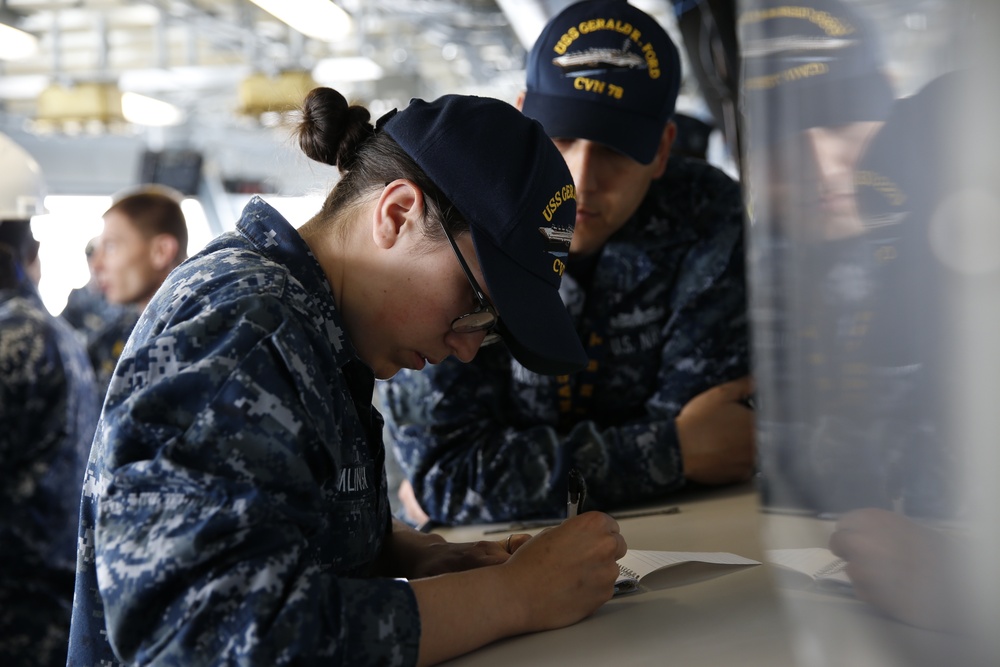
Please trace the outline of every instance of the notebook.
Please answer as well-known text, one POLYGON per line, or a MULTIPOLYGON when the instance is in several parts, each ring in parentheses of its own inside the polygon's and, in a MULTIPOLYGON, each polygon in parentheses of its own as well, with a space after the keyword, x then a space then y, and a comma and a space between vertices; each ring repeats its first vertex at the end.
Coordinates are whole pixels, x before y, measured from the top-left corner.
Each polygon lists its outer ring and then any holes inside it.
MULTIPOLYGON (((629 550, 624 557, 619 560, 619 576, 615 585, 615 595, 637 591, 644 578, 655 572, 686 563, 701 563, 720 566, 742 566, 759 565, 760 562, 730 553, 722 552, 678 552, 643 550, 629 550)), ((723 574, 728 569, 723 567, 718 574, 723 574)))
POLYGON ((852 585, 846 571, 847 562, 834 554, 828 548, 816 547, 808 548, 774 549, 766 552, 766 560, 776 567, 779 579, 784 583, 790 583, 839 592, 850 592, 852 585))

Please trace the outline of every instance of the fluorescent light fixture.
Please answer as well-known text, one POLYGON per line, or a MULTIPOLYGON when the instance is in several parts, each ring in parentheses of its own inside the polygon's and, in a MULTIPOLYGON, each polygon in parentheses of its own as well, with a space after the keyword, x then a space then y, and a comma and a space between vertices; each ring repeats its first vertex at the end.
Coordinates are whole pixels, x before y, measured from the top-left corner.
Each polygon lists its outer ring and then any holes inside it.
POLYGON ((29 74, 25 75, 10 75, 0 76, 0 99, 8 99, 31 100, 37 98, 49 83, 49 76, 45 74, 29 74))
POLYGON ((352 29, 352 18, 341 8, 328 0, 250 0, 255 4, 302 34, 319 40, 331 42, 345 38, 352 29))
MULTIPOLYGON (((221 88, 234 86, 252 72, 248 64, 238 66, 173 66, 168 69, 158 68, 131 69, 121 72, 118 81, 118 88, 124 92, 132 92, 149 95, 153 95, 167 91, 178 92, 190 92, 196 90, 217 90, 221 88)), ((0 79, 0 91, 3 84, 0 79)))
POLYGON ((150 126, 167 126, 176 125, 182 122, 184 117, 180 109, 173 105, 166 102, 132 92, 122 93, 121 101, 122 113, 125 119, 134 124, 150 126))
POLYGON ((327 85, 346 82, 354 82, 378 80, 382 78, 384 73, 382 67, 368 57, 338 57, 322 59, 317 63, 312 71, 313 80, 322 85, 327 85))
POLYGON ((20 60, 34 55, 38 49, 38 41, 35 36, 0 22, 0 60, 20 60))

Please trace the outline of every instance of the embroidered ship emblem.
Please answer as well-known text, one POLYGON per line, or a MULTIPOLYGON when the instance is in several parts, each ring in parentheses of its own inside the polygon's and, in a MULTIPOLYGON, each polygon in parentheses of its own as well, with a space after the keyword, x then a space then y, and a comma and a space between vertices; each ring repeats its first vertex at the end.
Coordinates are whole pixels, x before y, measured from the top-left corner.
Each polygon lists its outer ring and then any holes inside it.
POLYGON ((557 257, 562 257, 567 256, 573 233, 573 229, 566 227, 539 227, 538 230, 545 238, 547 242, 546 251, 557 257))
POLYGON ((761 38, 749 41, 743 49, 743 58, 751 58, 771 56, 777 54, 790 54, 800 52, 836 51, 842 49, 855 46, 858 42, 854 39, 842 38, 787 36, 789 37, 761 38))
POLYGON ((605 48, 594 48, 565 54, 555 58, 551 61, 561 69, 566 76, 588 72, 598 72, 610 70, 635 69, 646 69, 646 60, 639 54, 629 51, 630 41, 626 39, 621 49, 605 48))

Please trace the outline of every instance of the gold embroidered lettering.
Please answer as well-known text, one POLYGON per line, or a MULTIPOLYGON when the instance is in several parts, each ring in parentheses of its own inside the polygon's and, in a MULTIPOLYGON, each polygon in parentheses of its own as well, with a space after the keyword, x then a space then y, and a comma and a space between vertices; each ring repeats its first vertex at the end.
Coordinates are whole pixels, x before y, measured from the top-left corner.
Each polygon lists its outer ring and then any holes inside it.
POLYGON ((561 36, 557 43, 553 48, 554 52, 560 55, 563 55, 571 44, 580 36, 580 34, 576 27, 571 27, 568 31, 561 36))
POLYGON ((603 93, 606 86, 605 82, 585 77, 578 77, 574 79, 574 88, 580 90, 584 90, 588 92, 603 93))
POLYGON ((575 185, 568 184, 557 190, 547 203, 542 213, 543 217, 546 222, 551 222, 556 210, 565 202, 576 198, 575 193, 575 185))
POLYGON ((651 43, 647 43, 642 50, 647 63, 650 78, 655 79, 659 78, 660 74, 659 63, 658 58, 652 44, 651 43))
POLYGON ((771 19, 786 18, 802 19, 810 22, 818 26, 829 36, 844 36, 854 32, 854 27, 840 20, 827 12, 806 7, 788 6, 781 6, 772 8, 749 11, 740 17, 738 24, 756 23, 771 19))

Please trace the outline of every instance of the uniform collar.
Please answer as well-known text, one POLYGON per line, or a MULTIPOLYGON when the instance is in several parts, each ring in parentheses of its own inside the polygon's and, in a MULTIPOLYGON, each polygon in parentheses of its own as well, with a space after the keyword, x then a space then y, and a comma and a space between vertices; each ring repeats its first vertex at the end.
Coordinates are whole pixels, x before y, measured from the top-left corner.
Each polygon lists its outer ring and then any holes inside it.
POLYGON ((325 330, 342 366, 357 354, 345 331, 336 305, 331 287, 320 265, 302 237, 280 213, 258 196, 254 196, 245 207, 236 228, 255 248, 262 255, 287 269, 291 276, 298 281, 313 299, 311 315, 318 330, 325 330))

